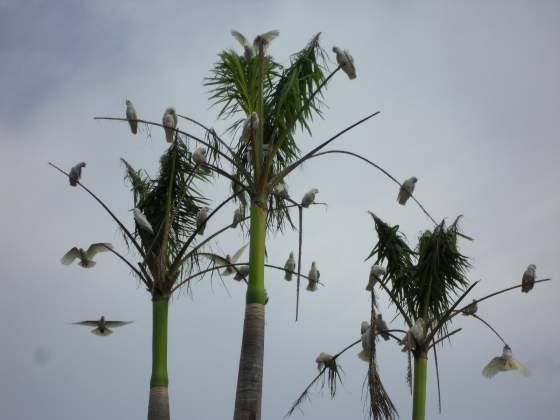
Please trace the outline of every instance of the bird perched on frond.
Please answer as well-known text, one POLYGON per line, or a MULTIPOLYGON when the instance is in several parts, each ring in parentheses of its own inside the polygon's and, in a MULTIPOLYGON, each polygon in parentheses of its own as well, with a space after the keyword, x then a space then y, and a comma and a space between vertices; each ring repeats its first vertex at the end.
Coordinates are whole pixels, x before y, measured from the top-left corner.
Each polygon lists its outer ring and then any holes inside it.
POLYGON ((130 209, 133 213, 136 224, 141 228, 148 231, 152 234, 154 234, 154 232, 151 224, 141 210, 137 208, 130 209))
POLYGON ((288 187, 287 185, 283 180, 273 187, 273 194, 279 198, 284 199, 290 198, 289 197, 288 187))
POLYGON ((317 357, 315 361, 316 361, 318 370, 322 370, 323 368, 332 364, 334 360, 334 356, 330 355, 329 353, 321 352, 317 357))
POLYGON ((112 244, 108 243, 94 243, 88 247, 87 251, 82 248, 74 247, 65 254, 61 259, 61 263, 65 265, 70 265, 75 259, 79 259, 79 265, 84 268, 91 268, 97 264, 93 259, 97 253, 102 252, 106 252, 113 248, 112 244))
POLYGON ((247 244, 238 249, 231 257, 228 253, 225 258, 221 256, 215 254, 209 253, 201 253, 198 255, 204 256, 212 261, 217 265, 221 266, 227 266, 221 274, 224 276, 228 276, 236 273, 235 267, 226 265, 235 264, 239 259, 248 245, 247 244))
POLYGON ((413 336, 418 343, 421 343, 424 339, 426 331, 426 325, 423 319, 422 318, 418 318, 410 329, 410 331, 413 336))
POLYGON ((134 106, 131 101, 127 99, 126 102, 126 117, 130 126, 130 127, 132 134, 137 134, 138 126, 138 124, 136 120, 138 119, 136 111, 134 106))
POLYGON ((390 338, 389 334, 387 333, 388 327, 385 321, 382 317, 382 314, 377 314, 376 316, 375 323, 375 327, 381 337, 387 342, 390 338))
POLYGON ((232 224, 232 228, 236 228, 238 224, 242 222, 244 220, 245 216, 245 206, 241 203, 239 207, 234 211, 233 221, 232 224))
POLYGON ((487 378, 493 378, 497 373, 507 371, 514 370, 520 372, 522 375, 527 376, 529 375, 529 370, 523 364, 513 357, 511 348, 506 344, 503 349, 502 355, 494 358, 485 366, 482 372, 483 376, 487 378))
POLYGON ((341 69, 346 73, 350 80, 356 79, 356 71, 353 58, 347 50, 343 50, 340 48, 335 46, 335 47, 331 48, 336 55, 337 62, 341 69))
POLYGON ((279 31, 275 30, 267 32, 263 34, 257 36, 254 40, 252 44, 248 41, 246 37, 239 32, 232 29, 231 33, 234 38, 241 44, 244 49, 244 58, 248 60, 252 58, 259 52, 260 48, 263 48, 263 54, 266 54, 269 43, 279 35, 279 31))
POLYGON ((462 310, 462 314, 466 316, 470 316, 475 315, 478 309, 477 302, 474 298, 473 301, 473 302, 467 306, 462 310))
POLYGON ((238 281, 245 280, 249 274, 250 269, 249 265, 243 265, 239 267, 238 267, 235 274, 234 279, 234 280, 238 281))
POLYGON ((525 271, 522 278, 522 285, 521 290, 523 293, 527 293, 531 290, 533 289, 535 283, 536 277, 536 265, 534 264, 530 264, 525 271))
POLYGON ((363 321, 361 324, 361 340, 362 350, 358 354, 358 358, 363 361, 368 362, 371 356, 371 349, 372 351, 371 342, 372 337, 371 334, 371 329, 369 323, 363 321))
POLYGON ((382 277, 386 274, 386 272, 385 268, 379 265, 373 265, 370 271, 368 283, 366 287, 366 291, 370 291, 374 288, 373 287, 377 281, 381 281, 382 277))
POLYGON ((206 151, 204 147, 199 147, 193 152, 192 157, 196 165, 203 166, 206 164, 206 151))
POLYGON ((308 285, 306 289, 309 291, 313 292, 317 290, 317 285, 319 281, 320 275, 320 273, 316 266, 316 262, 312 262, 312 264, 310 270, 308 274, 308 285))
POLYGON ((404 206, 410 197, 413 193, 418 179, 415 177, 410 177, 404 181, 400 188, 399 193, 397 199, 398 203, 404 206))
POLYGON ((296 262, 294 257, 293 252, 290 252, 289 256, 285 263, 284 268, 285 274, 284 279, 288 281, 292 281, 292 275, 295 270, 296 266, 296 262))
POLYGON ((175 130, 177 126, 178 121, 175 109, 172 107, 168 107, 163 115, 162 122, 164 129, 167 143, 173 143, 175 135, 175 130))
POLYGON ((99 320, 89 320, 78 322, 73 323, 73 325, 81 325, 85 326, 96 327, 90 332, 99 336, 107 336, 113 333, 113 332, 110 328, 120 327, 129 324, 134 321, 112 321, 106 320, 103 315, 99 320))
POLYGON ((314 203, 316 194, 318 194, 320 190, 316 189, 312 189, 305 193, 305 194, 302 199, 301 206, 307 208, 313 203, 314 203))
POLYGON ((199 235, 203 235, 206 227, 206 222, 208 217, 209 209, 208 207, 201 207, 198 212, 197 214, 196 223, 199 235))
POLYGON ((76 186, 81 177, 82 169, 82 168, 86 167, 86 163, 84 162, 80 162, 71 168, 69 174, 69 184, 72 186, 76 186))

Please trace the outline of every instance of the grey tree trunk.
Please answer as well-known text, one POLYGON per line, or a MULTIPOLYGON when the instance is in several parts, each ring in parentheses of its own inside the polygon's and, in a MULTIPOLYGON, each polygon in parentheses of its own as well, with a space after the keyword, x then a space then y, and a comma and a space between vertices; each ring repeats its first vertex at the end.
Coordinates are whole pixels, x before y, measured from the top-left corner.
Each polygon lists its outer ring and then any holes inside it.
POLYGON ((150 389, 148 412, 148 420, 170 420, 170 415, 168 389, 167 387, 158 386, 150 389))

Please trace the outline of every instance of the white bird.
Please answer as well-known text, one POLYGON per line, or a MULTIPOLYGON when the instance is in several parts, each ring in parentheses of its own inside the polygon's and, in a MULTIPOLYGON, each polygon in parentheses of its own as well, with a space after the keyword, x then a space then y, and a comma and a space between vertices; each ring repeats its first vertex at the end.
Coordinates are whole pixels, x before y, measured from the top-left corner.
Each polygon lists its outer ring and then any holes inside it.
POLYGON ((253 45, 239 32, 232 29, 231 34, 240 44, 241 44, 244 49, 244 58, 248 60, 255 56, 255 50, 253 45))
MULTIPOLYGON (((357 356, 362 360, 368 363, 371 356, 371 342, 372 338, 371 333, 371 328, 369 328, 369 324, 366 323, 367 327, 361 336, 361 340, 362 350, 357 356)), ((364 330, 364 322, 362 322, 362 330, 364 330)))
POLYGON ((168 107, 165 112, 162 119, 162 123, 164 127, 166 139, 167 143, 172 143, 174 139, 175 134, 175 130, 177 126, 178 122, 176 112, 173 107, 168 107))
POLYGON ((205 148, 201 147, 199 147, 193 152, 192 157, 196 165, 203 166, 206 164, 206 152, 205 148))
POLYGON ((377 281, 381 281, 382 276, 386 275, 386 271, 384 267, 377 265, 373 265, 371 268, 369 276, 369 280, 367 285, 366 288, 367 291, 371 291, 373 287, 377 281))
POLYGON ((415 177, 410 177, 404 181, 399 191, 398 197, 397 200, 401 205, 405 205, 408 200, 413 193, 415 188, 416 183, 418 179, 415 177))
POLYGON ((523 293, 527 293, 531 290, 533 289, 536 277, 536 265, 534 264, 530 264, 525 271, 522 278, 522 287, 521 289, 523 293))
POLYGON ((284 279, 288 281, 292 281, 292 275, 295 270, 296 266, 296 262, 294 257, 293 252, 290 252, 289 256, 286 262, 285 263, 284 268, 285 274, 284 279))
POLYGON ((505 345, 503 349, 502 355, 494 358, 485 366, 482 372, 483 376, 487 378, 491 378, 500 372, 512 370, 516 370, 525 376, 529 376, 529 369, 520 362, 514 358, 511 349, 508 345, 505 345))
POLYGON ((315 195, 320 191, 317 189, 312 189, 306 193, 305 194, 302 199, 301 206, 307 208, 314 202, 315 198, 315 195))
POLYGON ((97 253, 102 252, 106 252, 113 248, 112 244, 108 243, 95 243, 90 245, 86 252, 83 248, 74 247, 67 252, 62 258, 61 263, 65 265, 69 265, 77 258, 80 260, 78 264, 82 267, 87 268, 91 268, 97 264, 93 259, 97 253))
POLYGON ((319 270, 317 270, 316 264, 317 263, 313 262, 312 263, 310 270, 308 274, 308 283, 307 290, 313 292, 317 290, 317 284, 319 280, 320 276, 320 274, 319 270))
POLYGON ((76 186, 81 177, 82 169, 82 168, 87 166, 85 162, 80 162, 71 168, 69 174, 69 182, 71 186, 76 186))
POLYGON ((234 279, 234 280, 239 281, 246 279, 249 274, 250 267, 248 266, 250 265, 243 265, 239 267, 238 267, 235 274, 234 279))
POLYGON ((278 183, 278 184, 274 186, 273 190, 273 194, 277 196, 278 198, 285 199, 289 198, 288 185, 282 181, 278 183))
POLYGON ((196 225, 197 225, 198 233, 199 235, 203 235, 206 227, 206 222, 208 217, 209 209, 208 207, 203 207, 201 208, 200 208, 197 214, 196 225))
POLYGON ((401 345, 403 345, 402 352, 407 352, 414 351, 416 348, 416 342, 410 330, 409 329, 401 341, 401 345))
POLYGON ((242 222, 244 220, 245 216, 245 206, 241 203, 239 207, 234 211, 232 226, 232 228, 236 228, 238 224, 242 222))
POLYGON ((390 338, 389 334, 387 333, 388 327, 386 323, 383 319, 382 314, 378 314, 376 315, 375 324, 375 328, 385 341, 388 341, 390 338))
POLYGON ((141 210, 137 208, 130 209, 133 213, 136 224, 143 229, 148 231, 152 234, 154 234, 154 232, 152 226, 144 214, 141 210))
POLYGON ((136 111, 134 106, 131 101, 127 99, 126 102, 126 117, 129 123, 131 131, 133 134, 137 134, 138 124, 136 120, 138 119, 136 111))
POLYGON ((476 314, 478 308, 477 303, 478 302, 474 299, 473 298, 473 302, 467 306, 462 310, 462 314, 466 316, 470 316, 476 314))
POLYGON ((426 332, 425 323, 423 319, 422 318, 418 318, 415 322, 415 323, 409 330, 417 342, 420 343, 424 340, 424 336, 426 332))
POLYGON ((361 334, 364 334, 369 327, 369 323, 366 321, 362 321, 361 326, 361 334))
MULTIPOLYGON (((216 264, 221 266, 225 266, 231 264, 235 264, 239 259, 248 245, 247 244, 238 249, 231 257, 228 253, 225 258, 215 254, 209 253, 202 253, 198 254, 208 258, 216 264)), ((237 273, 233 266, 227 266, 222 273, 223 276, 228 276, 237 273)))
POLYGON ((252 44, 246 39, 246 37, 239 32, 232 29, 231 33, 234 38, 243 46, 244 50, 244 59, 250 59, 263 48, 263 54, 266 54, 267 49, 271 41, 279 35, 279 31, 275 30, 267 32, 257 36, 254 40, 252 44))
POLYGON ((342 70, 346 73, 350 80, 356 79, 356 71, 353 58, 347 50, 343 50, 336 46, 331 49, 335 52, 338 65, 340 66, 342 70))
POLYGON ((322 370, 324 366, 325 367, 331 365, 334 360, 334 356, 324 352, 321 352, 317 357, 315 361, 316 361, 318 370, 322 370))
POLYGON ((113 328, 123 326, 131 323, 134 321, 113 321, 105 320, 104 315, 98 320, 90 320, 72 323, 74 325, 81 325, 95 327, 91 332, 92 333, 99 336, 107 336, 113 333, 113 332, 109 327, 113 328))

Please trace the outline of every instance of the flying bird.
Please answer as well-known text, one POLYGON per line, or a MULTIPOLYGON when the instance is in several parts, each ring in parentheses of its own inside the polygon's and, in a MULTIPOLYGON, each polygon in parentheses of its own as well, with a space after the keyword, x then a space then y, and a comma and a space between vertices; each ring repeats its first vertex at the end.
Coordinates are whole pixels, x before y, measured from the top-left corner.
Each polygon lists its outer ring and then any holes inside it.
POLYGON ((527 376, 529 375, 529 370, 523 364, 513 357, 511 348, 506 344, 503 349, 502 355, 494 358, 485 366, 482 372, 483 376, 490 379, 494 377, 497 373, 506 371, 513 370, 519 371, 522 375, 527 376))
POLYGON ((238 267, 235 274, 234 279, 234 280, 238 281, 245 280, 249 274, 250 267, 248 266, 250 265, 241 265, 243 266, 238 267))
POLYGON ((329 365, 334 361, 334 357, 328 353, 322 352, 317 356, 316 360, 318 370, 322 370, 324 366, 325 367, 329 365))
POLYGON ((108 327, 114 328, 123 326, 131 323, 134 321, 112 321, 106 320, 103 315, 99 320, 89 320, 78 322, 73 323, 73 325, 82 325, 86 326, 95 327, 91 332, 92 333, 99 336, 108 336, 114 332, 108 327))
POLYGON ((197 214, 196 225, 197 225, 198 233, 199 235, 203 235, 206 227, 206 223, 208 216, 209 208, 207 207, 203 207, 201 208, 200 208, 197 214))
POLYGON ((275 30, 267 32, 263 34, 257 36, 254 40, 252 44, 248 41, 246 37, 239 32, 232 29, 231 33, 234 38, 243 46, 244 50, 244 58, 248 60, 254 57, 256 53, 260 51, 260 48, 263 48, 263 54, 266 54, 267 49, 271 41, 279 35, 279 31, 275 30))
POLYGON ((346 73, 350 80, 356 79, 356 71, 353 58, 347 50, 343 50, 340 48, 335 46, 335 47, 331 48, 336 55, 337 62, 341 69, 346 73))
POLYGON ((69 182, 71 186, 76 186, 81 177, 82 169, 82 168, 87 166, 85 162, 80 162, 71 168, 69 174, 69 182))
POLYGON ((313 262, 312 263, 310 270, 308 274, 308 283, 307 290, 313 292, 317 290, 317 283, 319 282, 320 274, 319 270, 317 270, 316 264, 317 263, 313 262))
POLYGON ((388 327, 386 323, 383 319, 381 314, 377 314, 376 316, 375 323, 375 327, 376 329, 385 341, 388 341, 390 338, 389 334, 387 333, 388 327))
POLYGON ((245 208, 243 204, 241 203, 239 207, 234 211, 233 221, 232 224, 232 228, 236 228, 238 224, 242 222, 244 220, 245 216, 245 208))
POLYGON ((102 252, 106 252, 113 248, 112 244, 108 243, 95 243, 90 245, 86 252, 83 248, 74 247, 67 252, 62 258, 61 263, 65 265, 69 265, 77 258, 80 260, 78 264, 82 267, 87 268, 91 268, 97 264, 93 259, 97 253, 102 252))
POLYGON ((136 120, 138 119, 136 111, 134 106, 131 101, 127 99, 126 102, 126 117, 129 123, 132 134, 137 134, 138 124, 136 120))
POLYGON ((141 210, 137 208, 130 209, 133 213, 136 224, 141 228, 148 231, 152 234, 154 234, 154 232, 152 226, 144 214, 141 210))
MULTIPOLYGON (((228 253, 225 258, 215 254, 209 253, 200 253, 199 255, 205 256, 216 264, 220 266, 225 266, 231 264, 235 264, 239 259, 248 245, 247 244, 238 249, 231 257, 228 253)), ((222 273, 223 276, 228 276, 237 272, 233 266, 228 266, 222 273)))
POLYGON ((416 177, 412 177, 405 180, 400 188, 399 193, 397 199, 398 203, 404 206, 414 191, 417 180, 417 178, 416 177))
POLYGON ((466 316, 470 316, 475 315, 478 309, 477 302, 474 298, 473 301, 473 302, 467 306, 462 310, 462 314, 466 316))
POLYGON ((168 107, 165 112, 162 119, 162 123, 164 127, 166 139, 167 143, 171 143, 174 141, 175 131, 178 122, 176 112, 173 107, 168 107))
POLYGON ((295 270, 296 266, 296 262, 294 257, 293 252, 290 252, 289 256, 286 262, 285 263, 284 268, 285 274, 284 279, 288 281, 292 281, 292 275, 295 270))
POLYGON ((201 147, 199 147, 193 152, 192 157, 196 165, 203 166, 206 164, 206 152, 205 148, 201 147))
POLYGON ((369 280, 367 285, 366 288, 367 291, 371 291, 373 287, 377 281, 381 281, 382 275, 383 277, 386 273, 386 269, 381 266, 377 265, 373 265, 371 268, 369 276, 369 280))
POLYGON ((312 189, 306 193, 305 194, 302 199, 301 206, 307 208, 314 202, 315 198, 315 195, 320 191, 317 189, 312 189))
POLYGON ((533 289, 536 277, 536 265, 534 264, 530 264, 525 271, 522 278, 522 285, 521 289, 523 293, 527 293, 531 290, 533 289))

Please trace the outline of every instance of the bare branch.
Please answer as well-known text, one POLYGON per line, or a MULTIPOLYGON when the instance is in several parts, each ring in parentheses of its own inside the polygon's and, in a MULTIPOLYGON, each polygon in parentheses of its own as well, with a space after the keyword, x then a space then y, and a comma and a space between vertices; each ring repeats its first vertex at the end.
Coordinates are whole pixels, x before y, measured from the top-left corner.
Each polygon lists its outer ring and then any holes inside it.
POLYGON ((137 269, 123 256, 112 248, 107 246, 105 246, 106 249, 111 252, 115 255, 127 265, 128 265, 131 270, 139 277, 146 286, 146 287, 151 288, 151 284, 152 282, 150 278, 145 278, 143 274, 137 269))
POLYGON ((489 323, 479 316, 478 316, 475 314, 474 314, 470 316, 472 316, 477 319, 481 321, 484 324, 501 340, 504 345, 507 345, 506 341, 504 340, 500 334, 496 331, 494 327, 492 327, 489 323))
POLYGON ((459 329, 454 330, 451 332, 442 337, 435 341, 430 345, 428 349, 429 349, 435 346, 441 342, 442 341, 459 332, 462 331, 462 328, 457 328, 459 329))

